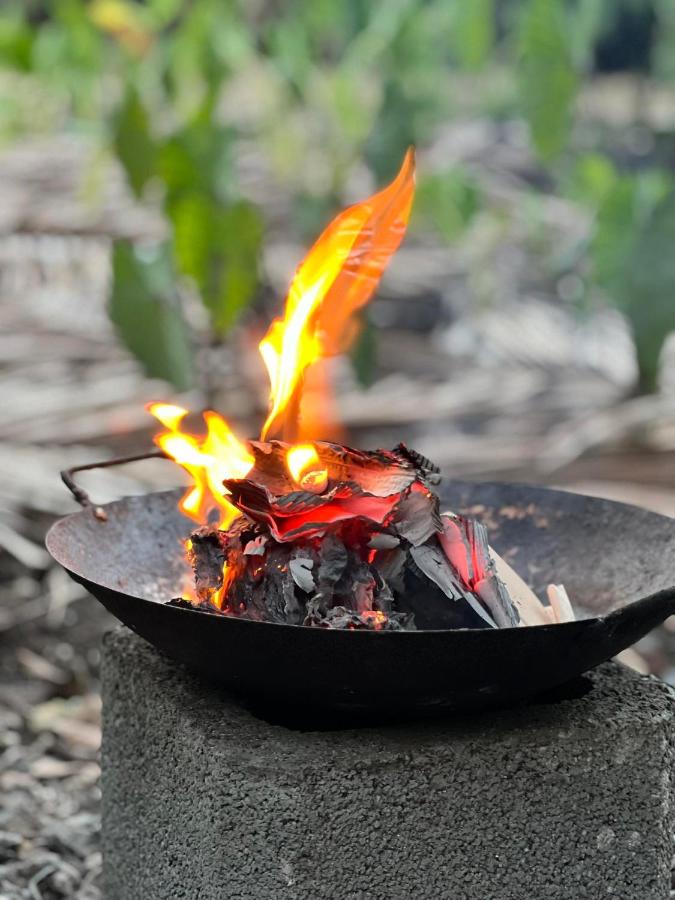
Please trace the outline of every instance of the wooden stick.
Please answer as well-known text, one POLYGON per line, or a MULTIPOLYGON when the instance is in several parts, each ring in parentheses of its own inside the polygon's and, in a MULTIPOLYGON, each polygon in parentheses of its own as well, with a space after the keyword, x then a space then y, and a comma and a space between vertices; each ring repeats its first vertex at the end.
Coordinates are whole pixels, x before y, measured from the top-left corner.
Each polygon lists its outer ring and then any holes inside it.
POLYGON ((560 584, 549 584, 547 588, 547 593, 554 619, 556 623, 575 621, 575 614, 564 585, 560 584))

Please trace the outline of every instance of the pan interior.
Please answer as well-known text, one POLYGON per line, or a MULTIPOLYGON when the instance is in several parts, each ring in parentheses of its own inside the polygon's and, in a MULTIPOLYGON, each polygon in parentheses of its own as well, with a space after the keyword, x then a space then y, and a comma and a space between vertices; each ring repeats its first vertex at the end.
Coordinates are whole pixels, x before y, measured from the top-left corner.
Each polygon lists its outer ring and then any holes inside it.
MULTIPOLYGON (((599 615, 671 585, 675 565, 675 520, 627 505, 549 489, 509 484, 447 482, 441 487, 441 508, 476 516, 487 526, 492 544, 542 597, 549 582, 564 583, 579 617, 599 615)), ((82 578, 123 593, 155 601, 165 601, 180 594, 189 572, 180 547, 194 525, 176 509, 180 490, 126 498, 106 506, 107 521, 99 521, 89 509, 57 521, 48 535, 48 548, 58 562, 82 578)))
POLYGON ((182 545, 196 525, 179 511, 177 504, 183 489, 125 498, 105 506, 107 518, 104 522, 95 517, 93 509, 87 509, 58 521, 52 528, 47 539, 47 547, 57 561, 75 574, 97 584, 137 597, 162 602, 180 596, 186 578, 190 578, 190 569, 184 557, 182 545))

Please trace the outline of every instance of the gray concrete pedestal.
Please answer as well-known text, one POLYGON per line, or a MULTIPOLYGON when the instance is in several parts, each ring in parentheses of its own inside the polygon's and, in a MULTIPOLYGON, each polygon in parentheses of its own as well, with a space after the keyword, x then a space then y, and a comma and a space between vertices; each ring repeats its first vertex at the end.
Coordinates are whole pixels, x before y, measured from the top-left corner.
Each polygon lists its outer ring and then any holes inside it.
POLYGON ((591 690, 575 699, 443 722, 356 730, 304 732, 270 724, 253 716, 216 689, 194 678, 124 628, 105 637, 103 660, 103 817, 105 900, 178 900, 368 898, 475 900, 666 900, 670 895, 675 744, 673 693, 664 685, 611 663, 590 674, 591 690))

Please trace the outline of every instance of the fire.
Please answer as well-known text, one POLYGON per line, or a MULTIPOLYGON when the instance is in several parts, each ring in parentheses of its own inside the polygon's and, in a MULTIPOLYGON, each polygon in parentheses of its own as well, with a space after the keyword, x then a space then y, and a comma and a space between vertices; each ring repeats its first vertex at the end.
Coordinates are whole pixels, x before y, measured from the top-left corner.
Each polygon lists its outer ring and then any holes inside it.
MULTIPOLYGON (((270 410, 261 432, 261 440, 284 424, 287 430, 297 424, 304 372, 309 366, 321 358, 344 351, 356 333, 354 314, 366 304, 375 289, 388 262, 404 236, 413 200, 415 167, 414 151, 409 149, 397 176, 388 187, 363 202, 350 207, 335 218, 314 244, 292 281, 286 301, 283 319, 275 319, 259 346, 270 380, 270 410)), ((312 423, 302 423, 302 433, 308 436, 312 423)))
POLYGON ((304 490, 319 494, 325 490, 328 482, 328 470, 322 465, 314 444, 300 444, 289 448, 286 458, 288 469, 294 481, 304 490))
POLYGON ((211 602, 221 611, 226 604, 228 591, 230 586, 236 575, 236 571, 225 562, 222 571, 222 586, 216 590, 211 597, 211 602))
POLYGON ((182 422, 188 411, 175 405, 155 403, 148 406, 149 412, 159 420, 166 430, 156 435, 154 440, 164 453, 188 472, 194 482, 179 503, 179 507, 187 516, 200 523, 205 523, 211 509, 218 508, 220 516, 218 527, 226 529, 239 514, 239 510, 227 499, 223 481, 227 478, 244 478, 252 467, 254 460, 247 446, 237 439, 225 421, 216 412, 206 411, 203 417, 208 431, 203 438, 181 431, 182 422))
POLYGON ((372 624, 375 630, 380 630, 387 621, 387 616, 382 610, 367 610, 360 613, 361 619, 372 624))
MULTIPOLYGON (((345 350, 359 328, 354 316, 370 299, 388 262, 404 236, 411 209, 415 182, 414 150, 409 149, 398 174, 386 188, 339 214, 314 243, 291 283, 282 318, 274 320, 259 346, 270 380, 270 410, 261 432, 261 440, 280 429, 293 441, 299 433, 307 440, 312 438, 312 423, 301 419, 302 388, 307 368, 317 361, 345 350)), ((211 509, 219 509, 219 527, 225 530, 240 513, 227 497, 223 480, 245 478, 254 462, 248 446, 237 438, 226 421, 213 411, 204 412, 206 435, 200 438, 182 430, 182 422, 188 411, 180 407, 156 402, 147 407, 166 429, 153 438, 162 451, 188 472, 194 482, 178 504, 184 513, 199 523, 206 523, 211 509)), ((303 490, 321 494, 329 479, 312 444, 302 443, 290 448, 287 460, 290 473, 303 490)))

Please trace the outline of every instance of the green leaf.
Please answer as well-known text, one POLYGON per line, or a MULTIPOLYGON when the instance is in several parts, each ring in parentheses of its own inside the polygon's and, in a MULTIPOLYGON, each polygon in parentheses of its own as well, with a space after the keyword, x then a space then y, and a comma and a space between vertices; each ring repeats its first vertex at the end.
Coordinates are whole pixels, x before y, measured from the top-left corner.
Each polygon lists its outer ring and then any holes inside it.
POLYGON ((568 187, 568 193, 576 201, 587 206, 597 206, 602 203, 617 183, 619 175, 611 160, 606 156, 599 153, 587 153, 580 157, 575 164, 568 187))
POLYGON ((588 67, 592 62, 593 53, 596 43, 601 36, 615 27, 615 20, 621 10, 621 4, 616 3, 612 0, 577 0, 564 4, 567 15, 570 52, 575 65, 583 69, 588 67))
POLYGON ((343 135, 347 146, 359 146, 369 133, 375 111, 374 99, 363 83, 364 77, 362 73, 341 66, 324 79, 327 86, 328 105, 334 115, 339 128, 339 133, 343 135))
POLYGON ((543 159, 550 159, 556 156, 565 146, 570 128, 573 102, 576 94, 577 82, 565 33, 562 6, 558 0, 529 0, 520 24, 519 39, 519 92, 522 111, 529 125, 534 146, 543 159))
POLYGON ((595 281, 607 290, 610 296, 620 303, 624 285, 625 267, 632 253, 638 229, 636 221, 636 184, 634 180, 624 176, 618 179, 612 189, 608 191, 597 211, 595 232, 590 245, 595 281))
POLYGON ((385 83, 382 103, 377 120, 365 145, 366 160, 374 172, 378 183, 383 183, 393 178, 408 147, 417 144, 420 136, 415 123, 416 106, 414 98, 410 98, 397 80, 391 74, 385 83))
POLYGON ((148 0, 147 5, 150 15, 155 24, 162 27, 167 25, 181 13, 182 0, 148 0))
POLYGON ((377 357, 376 330, 368 314, 364 312, 362 316, 362 327, 351 350, 351 360, 358 383, 363 387, 369 387, 374 383, 377 370, 377 357))
POLYGON ((618 173, 610 163, 594 155, 585 158, 577 168, 572 184, 572 195, 596 207, 594 232, 588 247, 594 282, 604 290, 609 300, 627 316, 632 328, 638 361, 641 389, 651 391, 656 387, 660 352, 666 336, 675 326, 675 266, 670 249, 675 231, 675 191, 672 180, 664 172, 645 171, 635 175, 618 173))
POLYGON ((577 184, 577 192, 585 188, 585 199, 596 203, 595 231, 590 243, 590 250, 595 281, 604 288, 617 305, 622 306, 626 284, 626 275, 632 264, 632 258, 640 235, 659 201, 665 197, 671 186, 661 173, 644 172, 636 176, 620 175, 613 169, 603 169, 597 160, 579 173, 583 176, 577 184))
POLYGON ((446 241, 452 241, 463 231, 473 218, 480 205, 480 193, 474 181, 458 168, 450 172, 436 174, 420 178, 417 190, 414 215, 417 220, 425 221, 434 227, 446 241))
POLYGON ((186 275, 193 279, 199 291, 202 301, 210 314, 212 327, 217 334, 225 334, 254 298, 259 285, 259 257, 262 241, 263 228, 261 216, 256 207, 244 200, 226 206, 205 194, 193 193, 180 196, 169 209, 174 228, 174 251, 177 267, 186 275))
POLYGON ((184 114, 200 101, 204 93, 218 93, 224 80, 229 74, 243 71, 254 54, 255 40, 242 4, 220 0, 198 0, 198 2, 181 3, 178 21, 163 34, 162 45, 166 67, 164 74, 178 108, 184 114))
POLYGON ((287 17, 274 22, 269 29, 268 43, 271 59, 281 74, 299 91, 304 91, 308 79, 312 71, 312 57, 305 25, 302 21, 298 22, 295 16, 287 17))
POLYGON ((671 188, 667 195, 657 204, 641 229, 636 239, 633 251, 626 267, 622 304, 633 330, 640 373, 640 385, 645 390, 652 391, 656 388, 661 348, 668 334, 675 329, 675 254, 672 249, 675 235, 675 188, 671 188))
POLYGON ((186 324, 182 316, 173 284, 173 274, 166 246, 161 247, 149 254, 138 252, 130 242, 120 241, 114 244, 112 262, 112 288, 109 305, 110 317, 122 341, 138 360, 149 376, 163 378, 181 391, 193 385, 193 369, 192 350, 186 324))
POLYGON ((158 158, 158 169, 167 191, 167 204, 169 209, 182 193, 198 191, 224 198, 227 194, 230 186, 231 168, 230 158, 233 135, 231 130, 214 122, 212 116, 212 101, 210 97, 186 126, 171 136, 160 148, 158 158))
POLYGON ((22 12, 21 6, 13 4, 9 6, 8 10, 0 15, 0 58, 4 66, 11 66, 19 70, 30 71, 32 64, 32 51, 34 39, 34 35, 22 12))
POLYGON ((495 31, 495 15, 494 0, 459 0, 453 25, 452 36, 454 50, 462 66, 466 69, 477 69, 485 63, 489 56, 494 43, 495 31))
POLYGON ((135 195, 140 197, 147 182, 157 173, 157 147, 151 133, 148 114, 135 87, 129 84, 123 102, 114 119, 113 126, 113 141, 116 154, 125 169, 129 183, 135 195))
POLYGON ((310 244, 323 229, 335 214, 335 209, 341 205, 341 199, 326 192, 318 194, 309 193, 301 190, 293 195, 290 217, 290 223, 294 231, 305 243, 310 244))
POLYGON ((370 22, 365 39, 358 38, 359 53, 353 55, 365 66, 364 79, 377 79, 376 84, 380 85, 380 109, 376 119, 372 113, 373 126, 364 148, 367 161, 375 174, 377 183, 383 183, 393 177, 408 146, 425 144, 437 131, 440 123, 447 120, 451 105, 448 77, 449 3, 431 3, 420 0, 402 0, 400 2, 369 4, 376 12, 370 22))

